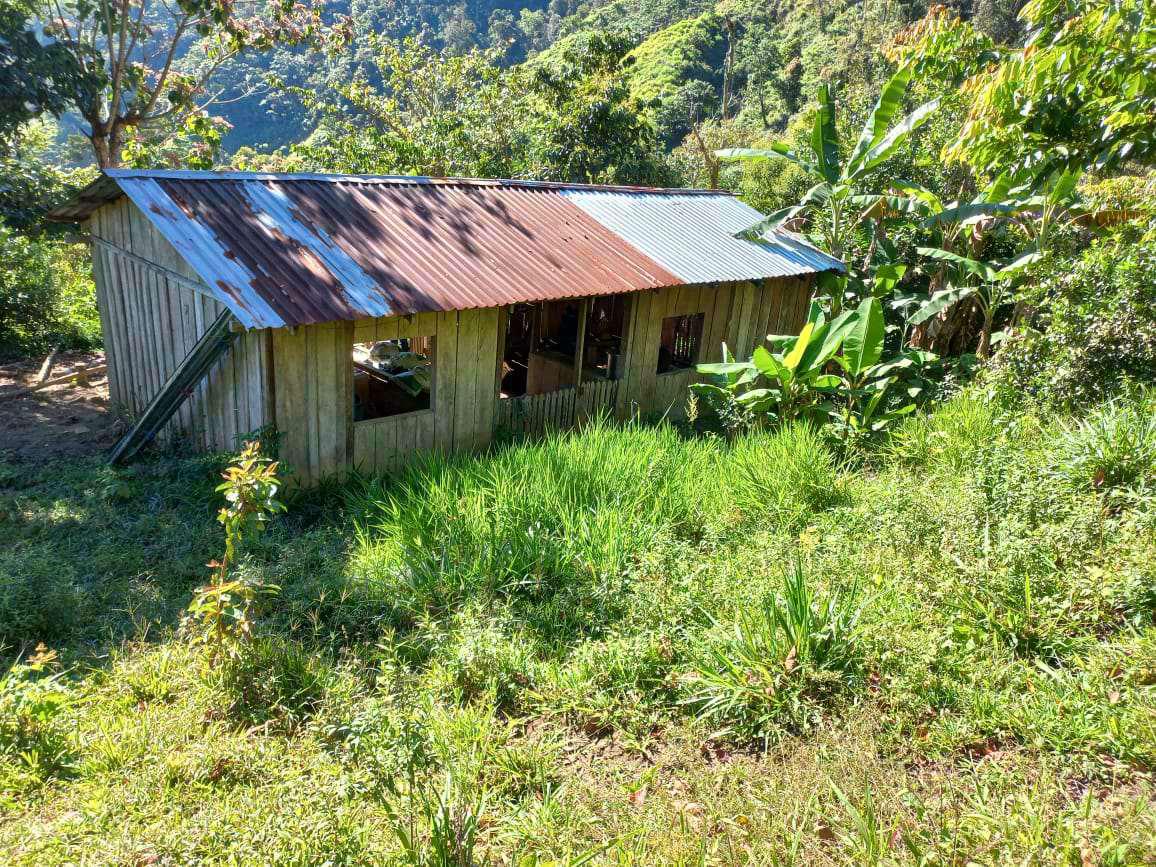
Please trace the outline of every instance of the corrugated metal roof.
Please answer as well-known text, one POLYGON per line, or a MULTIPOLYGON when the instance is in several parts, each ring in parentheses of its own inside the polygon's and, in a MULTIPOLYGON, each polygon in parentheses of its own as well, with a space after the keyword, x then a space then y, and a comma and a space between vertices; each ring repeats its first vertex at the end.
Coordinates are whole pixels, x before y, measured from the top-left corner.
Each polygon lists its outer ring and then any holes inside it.
POLYGON ((843 270, 842 264, 793 234, 779 231, 756 243, 735 236, 764 218, 760 212, 731 195, 687 195, 681 192, 646 195, 621 195, 598 190, 566 190, 562 195, 687 283, 696 283, 792 276, 829 270, 843 270))
POLYGON ((615 293, 673 285, 805 274, 842 266, 793 236, 778 236, 756 244, 732 237, 762 216, 730 195, 716 191, 654 190, 529 182, 380 176, 292 175, 115 170, 89 187, 75 202, 55 213, 58 219, 81 219, 123 191, 173 245, 217 297, 248 327, 273 327, 388 315, 503 305, 518 302, 615 293))

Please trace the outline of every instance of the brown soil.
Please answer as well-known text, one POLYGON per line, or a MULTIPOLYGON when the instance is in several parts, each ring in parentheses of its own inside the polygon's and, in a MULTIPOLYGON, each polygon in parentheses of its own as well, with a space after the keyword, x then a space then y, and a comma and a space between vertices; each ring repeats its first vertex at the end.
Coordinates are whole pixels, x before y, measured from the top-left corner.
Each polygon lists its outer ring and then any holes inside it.
MULTIPOLYGON (((43 359, 29 359, 0 366, 0 459, 28 462, 98 454, 110 449, 124 429, 123 423, 109 409, 107 378, 103 373, 95 376, 89 382, 77 381, 56 385, 30 395, 16 398, 4 398, 9 393, 34 385, 43 359)), ((103 352, 70 352, 60 354, 49 378, 55 378, 104 361, 103 352)))

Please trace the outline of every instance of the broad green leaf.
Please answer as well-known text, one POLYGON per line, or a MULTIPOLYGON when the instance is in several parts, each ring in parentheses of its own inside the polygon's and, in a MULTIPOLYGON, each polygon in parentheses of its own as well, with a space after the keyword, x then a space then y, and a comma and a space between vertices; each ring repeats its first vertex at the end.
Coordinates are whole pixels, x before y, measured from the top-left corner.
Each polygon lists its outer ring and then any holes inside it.
POLYGON ((1065 201, 1072 196, 1079 181, 1081 173, 1077 168, 1060 173, 1049 185, 1047 197, 1051 203, 1059 203, 1065 201))
POLYGON ((864 407, 862 411, 862 416, 865 421, 869 421, 874 415, 875 411, 886 393, 885 387, 876 391, 864 407))
POLYGON ((847 332, 843 340, 843 355, 850 366, 850 371, 854 376, 858 376, 877 363, 882 353, 884 337, 884 323, 882 306, 877 298, 870 297, 863 300, 858 307, 852 326, 847 332))
POLYGON ((1014 182, 1013 176, 1006 172, 1004 172, 997 176, 990 186, 982 193, 982 198, 975 201, 994 202, 1001 202, 1007 199, 1012 189, 1014 182))
POLYGON ((926 208, 926 212, 936 212, 943 209, 944 205, 942 201, 935 193, 916 183, 906 180, 897 180, 892 183, 894 188, 899 190, 908 196, 923 203, 926 208))
POLYGON ((695 367, 698 373, 708 375, 719 375, 723 376, 740 373, 751 368, 750 362, 723 362, 721 363, 709 363, 699 364, 695 367))
POLYGON ((916 362, 911 357, 900 357, 896 359, 876 365, 866 372, 866 376, 868 380, 877 379, 886 376, 896 371, 907 369, 914 366, 916 362))
POLYGON ((951 288, 935 293, 908 321, 913 325, 918 325, 952 306, 959 301, 973 294, 977 291, 975 287, 964 286, 951 288))
POLYGON ((692 383, 688 386, 692 392, 709 398, 713 398, 723 400, 729 399, 730 393, 725 389, 719 386, 708 383, 692 383))
POLYGON ((824 338, 821 356, 828 359, 835 356, 841 346, 844 336, 854 324, 855 310, 848 310, 843 312, 832 321, 824 338))
POLYGON ((774 143, 767 149, 733 148, 716 150, 714 155, 723 161, 755 161, 771 159, 785 159, 799 165, 811 174, 819 174, 816 166, 803 158, 792 150, 784 143, 774 143))
POLYGON ((896 286, 906 272, 909 267, 905 264, 894 263, 881 265, 875 267, 873 292, 877 296, 888 292, 896 286))
POLYGON ((866 122, 848 161, 849 166, 854 164, 876 144, 882 139, 896 113, 901 107, 912 73, 912 66, 904 66, 896 72, 884 86, 877 102, 866 122))
POLYGON ((838 388, 842 383, 841 378, 835 375, 828 374, 818 376, 813 380, 812 385, 817 388, 838 388))
POLYGON ((762 240, 766 235, 777 231, 796 217, 807 208, 804 204, 798 204, 774 211, 762 220, 755 224, 743 230, 735 236, 742 240, 755 241, 762 240))
POLYGON ((793 372, 797 370, 800 362, 811 340, 811 336, 816 326, 814 322, 808 321, 803 327, 793 346, 784 359, 784 366, 793 372))
POLYGON ((799 365, 796 369, 796 374, 822 367, 832 356, 838 348, 837 340, 833 345, 829 345, 826 339, 831 324, 825 322, 815 326, 810 336, 810 340, 802 355, 799 365))
POLYGON ((770 378, 777 378, 784 367, 765 347, 759 346, 754 351, 752 360, 754 364, 762 374, 770 378))
POLYGON ((995 275, 996 279, 1005 280, 1017 276, 1033 264, 1043 259, 1042 253, 1032 250, 1022 254, 1007 265, 998 270, 995 275))
POLYGON ((750 404, 774 396, 775 392, 770 389, 761 388, 751 390, 743 393, 736 398, 737 402, 741 404, 750 404))
POLYGON ((833 184, 840 178, 838 144, 834 101, 831 96, 829 85, 823 82, 818 89, 818 107, 812 129, 811 146, 814 153, 819 174, 829 183, 833 184))
POLYGON ((956 223, 966 224, 982 217, 993 216, 1018 212, 1020 208, 1012 204, 979 202, 973 203, 956 204, 926 218, 921 224, 931 229, 945 224, 956 223))
POLYGON ((818 300, 812 299, 808 309, 807 322, 817 326, 822 324, 825 320, 825 315, 822 306, 818 300))
POLYGON ((951 263, 989 282, 996 279, 996 270, 986 263, 956 254, 950 251, 939 248, 923 247, 918 247, 917 252, 926 257, 951 263))
POLYGON ((935 99, 920 106, 908 115, 888 132, 864 154, 857 161, 849 162, 844 176, 849 180, 857 180, 887 159, 901 146, 910 134, 928 120, 933 112, 939 107, 939 100, 935 99))

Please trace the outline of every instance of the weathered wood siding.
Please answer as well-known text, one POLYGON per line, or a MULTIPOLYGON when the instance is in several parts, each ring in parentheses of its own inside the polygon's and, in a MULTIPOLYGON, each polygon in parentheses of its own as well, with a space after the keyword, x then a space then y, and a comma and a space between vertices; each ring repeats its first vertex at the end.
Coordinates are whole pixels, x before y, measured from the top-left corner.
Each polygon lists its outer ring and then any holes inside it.
POLYGON ((667 414, 677 416, 684 412, 689 383, 703 379, 692 369, 657 373, 662 323, 665 318, 702 313, 704 317, 699 362, 721 361, 721 344, 725 341, 734 357, 747 358, 768 333, 797 332, 805 319, 813 278, 803 277, 746 282, 681 286, 637 293, 630 308, 624 374, 618 393, 618 415, 625 416, 636 414, 645 417, 667 414))
MULTIPOLYGON (((87 224, 93 238, 94 278, 107 358, 110 399, 115 408, 133 416, 141 413, 205 330, 224 308, 207 293, 193 288, 201 284, 196 274, 126 197, 96 210, 87 224)), ((239 336, 228 353, 212 370, 159 434, 163 442, 181 438, 200 450, 226 450, 236 448, 241 438, 272 420, 268 331, 253 331, 239 336)))
POLYGON ((487 308, 444 313, 429 313, 280 329, 273 331, 273 361, 276 372, 276 423, 281 436, 281 457, 302 483, 315 481, 353 465, 366 472, 389 472, 422 450, 462 451, 482 447, 490 442, 494 428, 498 383, 497 376, 499 308, 487 308), (430 409, 365 421, 353 421, 352 344, 408 337, 434 337, 434 370, 430 409))

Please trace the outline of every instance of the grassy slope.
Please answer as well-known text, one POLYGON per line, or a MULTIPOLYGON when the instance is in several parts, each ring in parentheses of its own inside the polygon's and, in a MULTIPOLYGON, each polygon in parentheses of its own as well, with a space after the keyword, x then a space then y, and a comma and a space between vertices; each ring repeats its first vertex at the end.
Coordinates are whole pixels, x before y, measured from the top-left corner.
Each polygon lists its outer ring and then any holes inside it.
POLYGON ((252 553, 249 572, 283 587, 260 625, 263 637, 240 664, 207 675, 172 629, 215 546, 211 462, 156 461, 123 478, 91 465, 7 468, 0 500, 9 546, 0 552, 0 627, 7 643, 43 637, 66 658, 65 705, 31 742, 62 756, 35 769, 9 754, 0 766, 2 860, 13 863, 209 861, 361 863, 399 858, 397 827, 431 845, 476 824, 480 858, 566 858, 597 850, 614 863, 726 863, 1017 862, 1134 863, 1156 857, 1151 771, 1156 761, 1156 630, 1152 625, 1156 535, 1152 513, 1113 500, 1108 514, 1063 430, 1028 417, 1000 421, 982 400, 961 398, 910 424, 876 466, 838 470, 828 449, 802 429, 758 437, 730 447, 655 430, 605 430, 418 469, 392 486, 324 492, 299 501, 252 553), (787 652, 760 612, 797 561, 817 599, 858 622, 849 638, 817 641, 814 658, 787 652), (724 661, 745 659, 731 678, 724 661))

